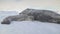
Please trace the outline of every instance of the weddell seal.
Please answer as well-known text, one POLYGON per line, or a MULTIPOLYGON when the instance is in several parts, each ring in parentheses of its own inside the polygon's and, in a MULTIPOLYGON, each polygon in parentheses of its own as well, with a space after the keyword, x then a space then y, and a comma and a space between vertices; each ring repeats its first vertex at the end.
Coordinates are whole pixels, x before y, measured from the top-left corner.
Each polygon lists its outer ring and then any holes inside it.
POLYGON ((26 8, 28 9, 26 9, 20 13, 18 14, 20 15, 11 16, 7 17, 4 19, 3 20, 1 23, 2 24, 10 24, 11 21, 38 21, 45 22, 56 23, 60 24, 60 14, 58 14, 52 11, 48 10, 44 10, 32 9, 26 8))

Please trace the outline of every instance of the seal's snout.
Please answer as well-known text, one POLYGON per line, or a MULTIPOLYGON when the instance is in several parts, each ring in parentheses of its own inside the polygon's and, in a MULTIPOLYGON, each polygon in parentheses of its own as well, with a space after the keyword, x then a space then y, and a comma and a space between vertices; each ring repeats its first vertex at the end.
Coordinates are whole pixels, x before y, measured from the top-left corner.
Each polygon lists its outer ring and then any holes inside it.
POLYGON ((1 24, 10 24, 10 21, 2 21, 1 24))

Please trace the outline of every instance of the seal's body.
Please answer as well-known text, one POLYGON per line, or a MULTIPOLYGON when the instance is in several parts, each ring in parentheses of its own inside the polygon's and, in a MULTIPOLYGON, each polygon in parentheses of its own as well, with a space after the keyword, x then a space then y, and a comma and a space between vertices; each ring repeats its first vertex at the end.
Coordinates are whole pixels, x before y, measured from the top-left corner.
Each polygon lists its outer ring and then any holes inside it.
POLYGON ((11 21, 33 21, 34 20, 44 22, 56 23, 60 23, 60 15, 52 11, 48 10, 43 10, 31 9, 27 9, 25 10, 20 13, 18 14, 20 15, 10 16, 5 18, 1 23, 4 24, 10 24, 11 21))
POLYGON ((29 16, 33 16, 34 18, 34 20, 41 21, 41 22, 45 22, 56 23, 60 23, 60 14, 57 14, 57 13, 50 10, 44 10, 32 9, 27 9, 23 11, 19 14, 25 14, 29 16))

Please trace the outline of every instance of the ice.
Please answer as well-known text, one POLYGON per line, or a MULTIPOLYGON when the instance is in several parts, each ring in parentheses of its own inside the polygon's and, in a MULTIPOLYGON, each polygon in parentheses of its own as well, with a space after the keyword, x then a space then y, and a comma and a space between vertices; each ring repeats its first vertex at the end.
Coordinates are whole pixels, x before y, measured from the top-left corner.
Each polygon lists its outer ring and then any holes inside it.
POLYGON ((0 24, 0 34, 60 34, 60 25, 58 24, 49 23, 45 23, 34 21, 18 21, 20 22, 16 21, 13 21, 13 23, 12 21, 10 25, 8 25, 4 24, 6 25, 0 24))

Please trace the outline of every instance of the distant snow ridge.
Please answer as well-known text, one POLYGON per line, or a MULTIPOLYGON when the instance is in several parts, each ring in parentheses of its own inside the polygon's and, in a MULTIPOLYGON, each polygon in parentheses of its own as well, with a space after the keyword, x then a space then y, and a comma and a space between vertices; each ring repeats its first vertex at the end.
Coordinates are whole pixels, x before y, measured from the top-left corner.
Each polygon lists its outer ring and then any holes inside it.
POLYGON ((3 14, 8 15, 15 15, 19 13, 16 11, 0 11, 0 15, 5 15, 3 14))

